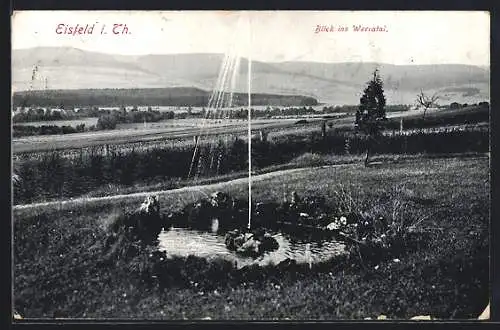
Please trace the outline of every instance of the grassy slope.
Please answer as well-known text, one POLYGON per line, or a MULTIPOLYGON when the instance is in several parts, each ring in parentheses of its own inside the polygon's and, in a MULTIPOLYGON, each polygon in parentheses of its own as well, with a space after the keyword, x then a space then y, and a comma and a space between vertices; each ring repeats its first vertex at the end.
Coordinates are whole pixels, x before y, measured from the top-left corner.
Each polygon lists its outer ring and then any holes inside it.
MULTIPOLYGON (((384 262, 377 270, 365 270, 347 265, 324 272, 283 272, 254 283, 250 281, 238 284, 218 283, 217 291, 189 287, 173 288, 162 291, 147 287, 132 276, 125 265, 98 265, 99 251, 94 242, 104 239, 102 225, 120 210, 137 206, 137 201, 129 199, 104 201, 85 206, 24 209, 14 211, 15 306, 25 317, 40 317, 65 316, 69 317, 200 318, 209 316, 213 319, 250 318, 254 319, 269 318, 315 319, 360 318, 382 314, 403 319, 418 314, 431 314, 436 317, 449 318, 477 317, 488 301, 488 219, 489 201, 488 158, 482 157, 465 159, 409 159, 402 163, 383 164, 368 169, 355 165, 345 167, 313 169, 257 182, 253 186, 253 197, 260 201, 281 200, 283 191, 296 190, 300 196, 310 191, 322 194, 329 200, 341 185, 351 190, 359 205, 378 205, 377 200, 402 183, 407 187, 399 197, 408 205, 406 217, 418 218, 433 213, 422 225, 433 228, 428 234, 431 239, 429 247, 401 257, 401 263, 384 262)), ((190 193, 175 195, 167 193, 160 198, 166 209, 175 209, 194 196, 190 193)), ((242 182, 222 189, 242 197, 246 194, 246 184, 242 182)))
MULTIPOLYGON (((29 208, 29 209, 53 207, 64 208, 74 208, 83 205, 87 206, 95 204, 101 204, 108 205, 113 198, 121 207, 127 207, 127 204, 140 203, 147 194, 158 194, 163 197, 168 204, 167 211, 176 211, 181 204, 175 204, 175 200, 179 199, 179 196, 193 200, 213 190, 221 190, 236 185, 246 185, 248 173, 246 170, 241 172, 237 172, 206 178, 201 178, 193 180, 186 180, 178 179, 162 181, 155 181, 155 183, 138 183, 130 186, 114 184, 110 184, 80 196, 64 199, 57 198, 37 201, 33 203, 14 205, 15 209, 29 208), (182 193, 189 190, 189 194, 182 193)), ((266 180, 271 176, 282 176, 289 173, 284 171, 310 171, 310 167, 345 166, 351 164, 361 165, 366 155, 329 155, 313 153, 305 153, 285 164, 268 166, 253 172, 253 182, 266 180)), ((420 158, 453 158, 459 155, 463 158, 480 156, 485 154, 472 152, 472 153, 430 155, 426 154, 403 155, 381 154, 371 158, 376 161, 382 161, 388 163, 395 163, 416 160, 420 158)))

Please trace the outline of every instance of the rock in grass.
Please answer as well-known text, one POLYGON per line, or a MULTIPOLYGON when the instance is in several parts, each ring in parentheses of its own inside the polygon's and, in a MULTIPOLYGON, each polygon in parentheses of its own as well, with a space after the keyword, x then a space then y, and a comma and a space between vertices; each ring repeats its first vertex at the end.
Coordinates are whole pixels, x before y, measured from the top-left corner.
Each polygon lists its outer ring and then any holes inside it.
POLYGON ((110 227, 113 232, 123 234, 133 240, 140 240, 147 243, 155 242, 164 225, 160 212, 160 206, 158 196, 149 195, 139 207, 134 212, 119 215, 111 225, 110 227))
POLYGON ((216 191, 210 195, 210 202, 214 207, 221 208, 228 208, 232 205, 232 201, 229 195, 225 193, 220 191, 216 191))

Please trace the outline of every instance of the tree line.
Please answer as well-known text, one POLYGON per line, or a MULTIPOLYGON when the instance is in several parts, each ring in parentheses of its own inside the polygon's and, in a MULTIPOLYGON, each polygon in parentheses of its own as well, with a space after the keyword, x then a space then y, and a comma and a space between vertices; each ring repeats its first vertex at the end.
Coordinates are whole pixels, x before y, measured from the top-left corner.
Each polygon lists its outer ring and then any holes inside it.
POLYGON ((28 125, 13 125, 13 137, 17 137, 39 135, 49 135, 66 134, 79 133, 87 131, 85 124, 81 123, 83 124, 76 125, 76 127, 65 125, 62 126, 52 125, 32 126, 28 125))
MULTIPOLYGON (((124 104, 137 105, 152 104, 160 106, 184 106, 201 107, 206 105, 209 101, 211 92, 194 88, 181 87, 177 88, 154 88, 124 89, 93 89, 71 90, 53 90, 31 91, 15 92, 13 98, 13 106, 28 107, 35 105, 42 106, 58 106, 62 104, 66 107, 77 107, 82 105, 93 106, 120 106, 124 104)), ((318 101, 314 97, 299 95, 283 95, 275 94, 255 93, 251 95, 253 105, 275 105, 282 106, 286 105, 299 106, 317 105, 318 101)), ((234 104, 241 106, 247 105, 247 98, 246 94, 240 93, 234 93, 234 104)))

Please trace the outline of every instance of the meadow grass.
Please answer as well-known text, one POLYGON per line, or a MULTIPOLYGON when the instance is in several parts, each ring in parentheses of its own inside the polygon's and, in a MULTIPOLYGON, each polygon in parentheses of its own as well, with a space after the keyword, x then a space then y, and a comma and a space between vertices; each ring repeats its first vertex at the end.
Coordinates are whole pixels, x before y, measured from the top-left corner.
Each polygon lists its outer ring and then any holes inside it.
MULTIPOLYGON (((205 178, 246 171, 248 158, 246 142, 240 139, 221 140, 210 141, 216 144, 210 147, 208 142, 201 147, 197 155, 193 157, 194 149, 187 146, 162 145, 151 149, 139 147, 124 151, 113 148, 101 147, 81 152, 72 158, 66 158, 63 153, 56 151, 44 154, 40 153, 38 157, 14 161, 14 172, 22 179, 14 187, 14 198, 15 204, 33 203, 51 199, 61 199, 102 192, 120 186, 126 189, 161 182, 170 188, 190 184, 188 178, 194 175, 205 178)), ((273 137, 268 141, 255 141, 252 145, 252 170, 261 170, 271 166, 284 165, 306 153, 315 153, 325 155, 359 155, 365 153, 369 144, 365 136, 334 132, 323 136, 317 132, 309 134, 290 134, 279 137, 273 137)), ((462 131, 422 132, 409 135, 382 135, 370 149, 372 154, 437 154, 467 152, 487 152, 489 145, 489 137, 486 131, 462 131)))
MULTIPOLYGON (((253 183, 253 199, 257 202, 280 202, 284 192, 296 191, 301 197, 310 194, 321 195, 332 204, 338 191, 348 191, 359 208, 368 212, 395 198, 407 206, 400 216, 420 221, 419 228, 425 231, 428 241, 424 247, 402 254, 399 262, 384 260, 375 267, 364 268, 355 260, 334 260, 311 270, 301 267, 276 271, 271 268, 246 269, 238 273, 223 270, 201 261, 172 261, 171 271, 177 279, 162 287, 152 286, 134 272, 125 260, 105 259, 102 241, 106 240, 106 225, 122 212, 136 207, 144 196, 136 196, 38 207, 14 209, 14 306, 25 318, 52 317, 199 319, 209 316, 213 319, 360 319, 384 314, 392 318, 408 318, 415 315, 424 314, 439 318, 476 318, 488 303, 489 283, 488 237, 489 201, 489 161, 487 156, 458 157, 444 158, 403 157, 390 162, 383 158, 377 165, 366 168, 359 163, 336 167, 316 167, 270 175, 253 183), (199 282, 203 276, 206 280, 199 286, 184 280, 194 278, 197 273, 199 282), (235 278, 226 281, 223 274, 232 274, 235 278)), ((235 197, 246 198, 247 181, 243 179, 232 183, 209 186, 194 192, 189 190, 169 191, 159 194, 163 212, 178 210, 187 203, 215 190, 224 191, 235 197)))

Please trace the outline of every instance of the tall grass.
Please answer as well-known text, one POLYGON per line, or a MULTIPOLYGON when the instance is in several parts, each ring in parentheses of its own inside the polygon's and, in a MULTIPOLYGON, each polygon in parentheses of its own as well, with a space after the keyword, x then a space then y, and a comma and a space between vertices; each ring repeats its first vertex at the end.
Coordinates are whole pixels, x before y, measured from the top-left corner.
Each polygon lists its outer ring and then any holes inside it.
MULTIPOLYGON (((137 146, 96 146, 74 152, 71 157, 66 157, 64 150, 38 153, 25 158, 21 157, 14 161, 15 173, 20 179, 14 186, 14 204, 27 203, 49 199, 74 197, 98 190, 105 191, 108 186, 128 187, 138 184, 146 185, 163 181, 165 187, 177 187, 180 181, 187 179, 195 146, 187 143, 177 144, 166 142, 151 147, 146 144, 137 146)), ((348 132, 340 132, 330 131, 323 137, 320 132, 311 131, 294 134, 276 135, 266 141, 256 141, 252 143, 252 165, 255 170, 288 163, 306 153, 342 155, 350 154, 357 155, 365 152, 369 143, 366 137, 348 132)), ((485 152, 489 151, 489 139, 488 132, 484 130, 474 130, 462 131, 452 129, 434 132, 414 132, 410 134, 393 133, 381 136, 371 147, 374 153, 383 154, 399 154, 485 152)), ((206 143, 201 145, 193 166, 195 176, 202 178, 218 176, 245 170, 247 165, 247 142, 237 138, 221 139, 212 144, 206 143)), ((319 165, 313 160, 310 166, 319 165)))

